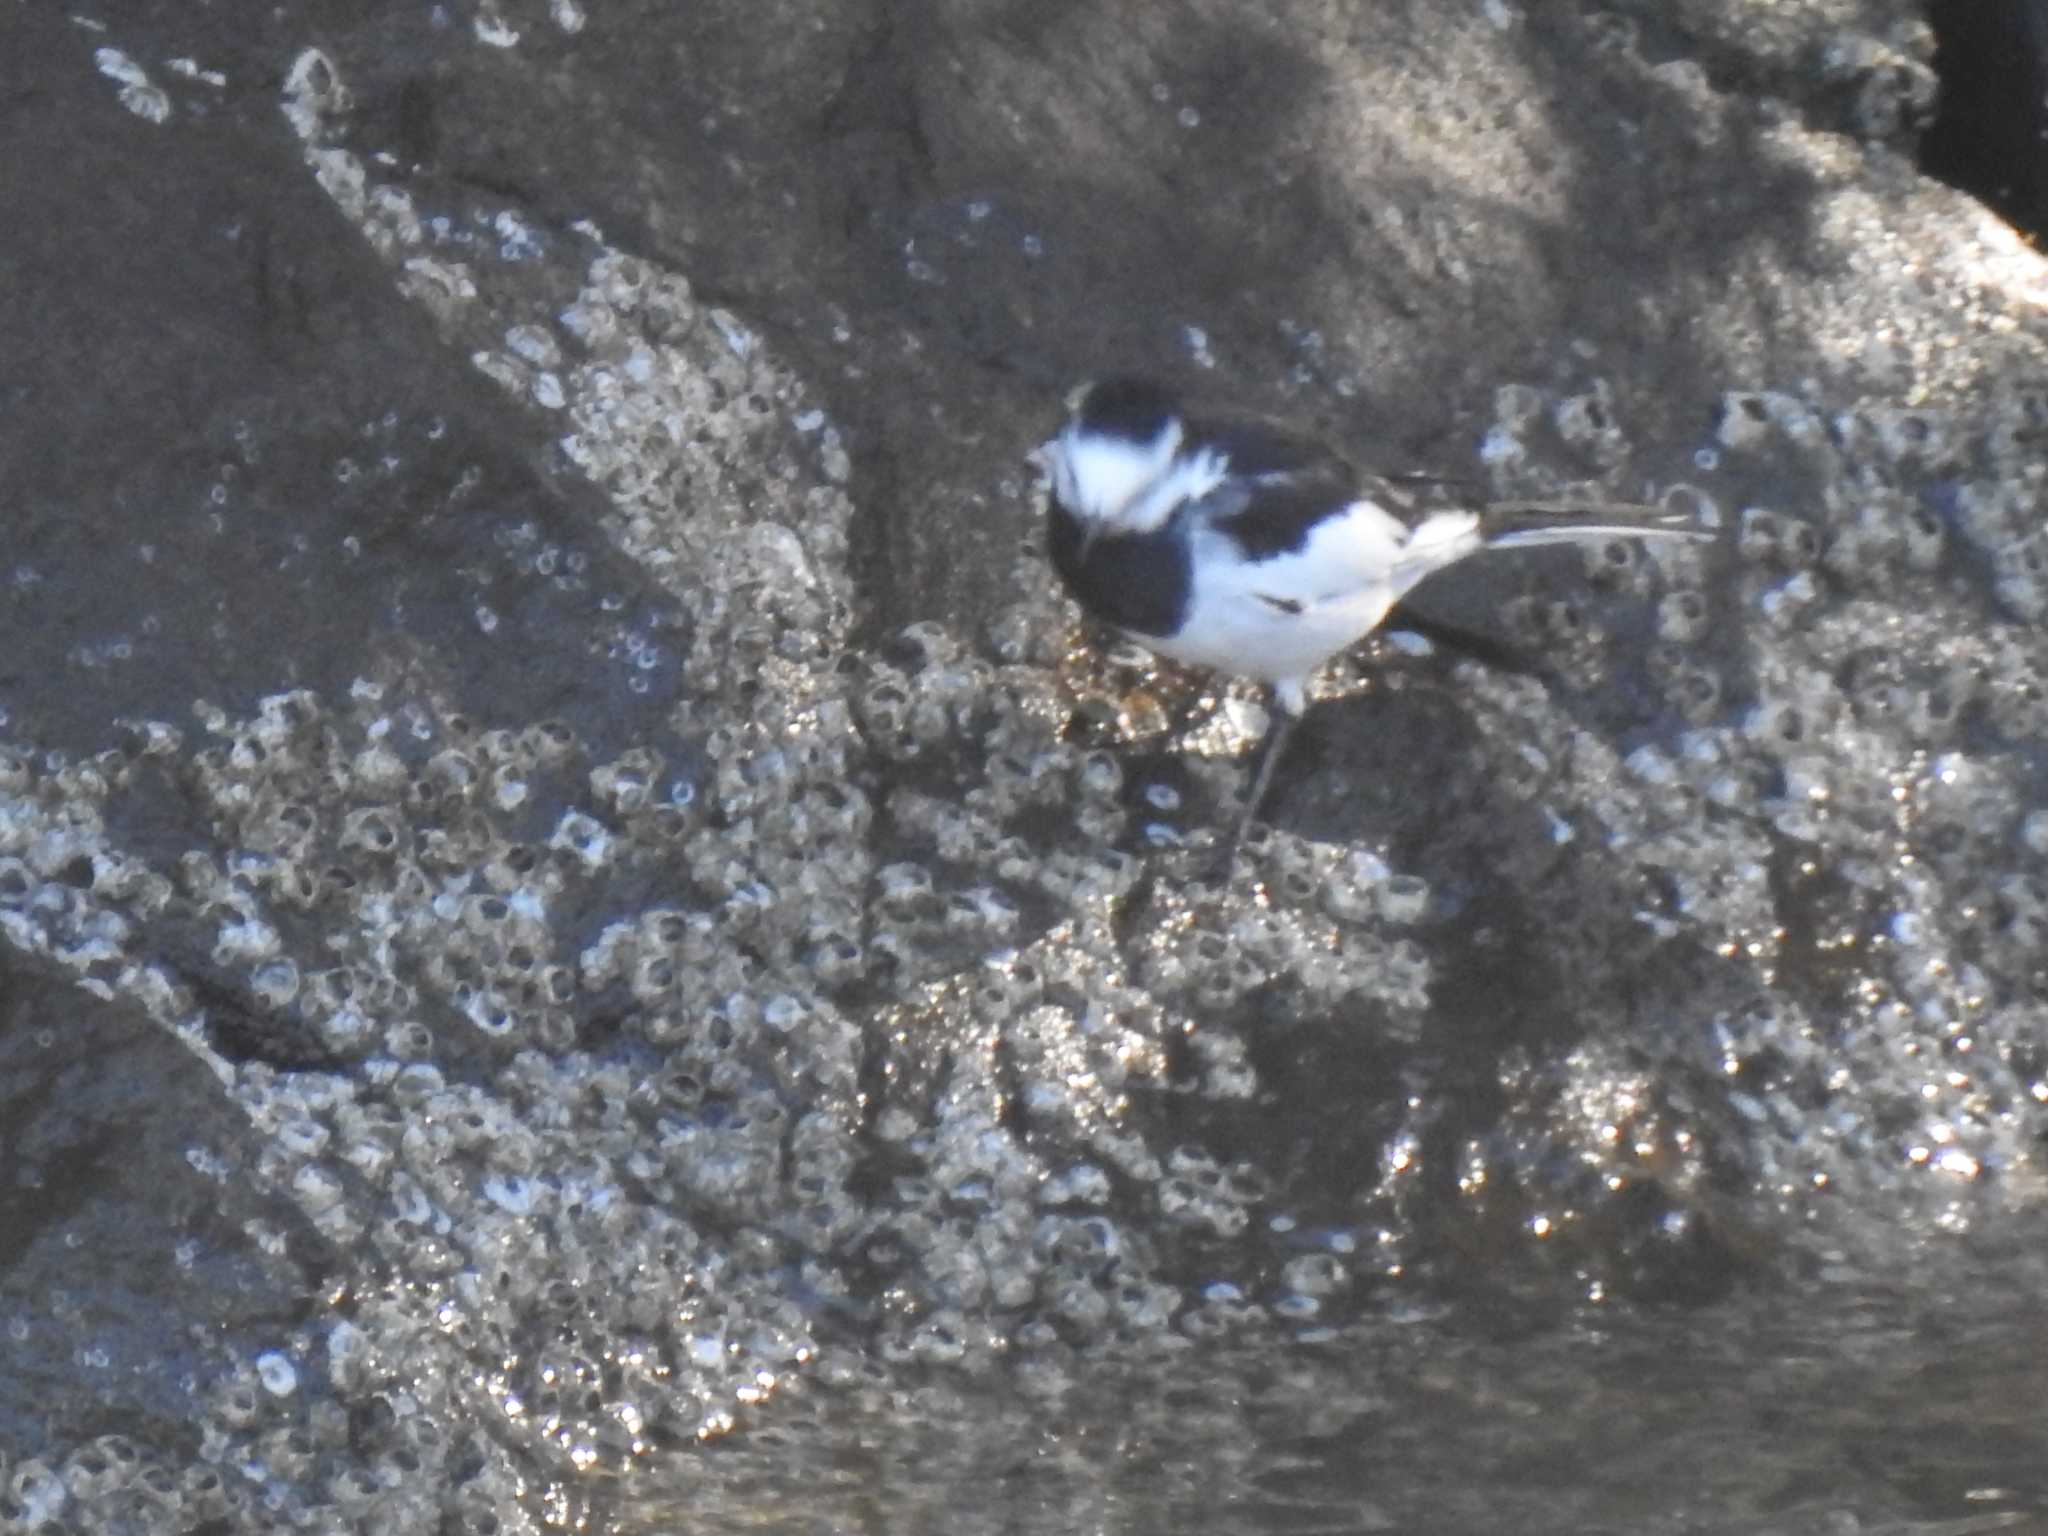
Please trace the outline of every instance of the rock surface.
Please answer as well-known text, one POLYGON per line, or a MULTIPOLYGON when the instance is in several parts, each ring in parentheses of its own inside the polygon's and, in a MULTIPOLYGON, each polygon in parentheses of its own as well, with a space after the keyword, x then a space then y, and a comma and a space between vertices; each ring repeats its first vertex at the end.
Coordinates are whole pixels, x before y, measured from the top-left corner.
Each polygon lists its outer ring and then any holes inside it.
POLYGON ((2042 260, 1907 158, 1932 105, 1931 34, 1896 2, 1225 6, 454 3, 405 10, 302 2, 236 19, 172 4, 7 17, 0 465, 0 1233, 0 1531, 655 1530, 752 1522, 789 1530, 1790 1530, 2018 1519, 2047 1499, 2038 1352, 2048 924, 2042 260), (1427 590, 1431 612, 1516 645, 1526 673, 1380 647, 1334 667, 1258 839, 1226 883, 1201 874, 1244 773, 1256 697, 1088 637, 1045 572, 1022 461, 1076 376, 1141 367, 1316 427, 1369 463, 1502 494, 1686 500, 1723 535, 1702 550, 1607 550, 1462 567, 1427 590))

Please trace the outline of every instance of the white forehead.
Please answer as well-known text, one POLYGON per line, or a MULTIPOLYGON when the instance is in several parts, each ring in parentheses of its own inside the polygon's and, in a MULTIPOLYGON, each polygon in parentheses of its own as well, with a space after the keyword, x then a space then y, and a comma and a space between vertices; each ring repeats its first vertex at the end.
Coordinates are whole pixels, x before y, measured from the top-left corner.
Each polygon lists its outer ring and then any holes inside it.
POLYGON ((1086 431, 1071 422, 1049 446, 1048 458, 1056 495, 1076 516, 1122 522, 1133 509, 1133 503, 1162 479, 1172 466, 1183 432, 1178 422, 1169 422, 1153 440, 1143 442, 1086 431))

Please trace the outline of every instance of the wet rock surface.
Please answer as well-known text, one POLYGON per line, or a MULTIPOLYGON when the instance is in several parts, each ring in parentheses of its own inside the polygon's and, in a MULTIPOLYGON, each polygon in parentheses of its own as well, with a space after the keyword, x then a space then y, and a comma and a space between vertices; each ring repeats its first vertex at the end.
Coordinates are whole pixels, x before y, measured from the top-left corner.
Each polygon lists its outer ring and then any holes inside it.
POLYGON ((236 28, 177 7, 18 16, 0 82, 10 226, 0 567, 0 1333, 0 1531, 920 1529, 1991 1530, 2037 1515, 2044 913, 2041 262, 1976 206, 1913 172, 1932 41, 1907 6, 1365 7, 1130 13, 1055 5, 597 8, 282 6, 236 28), (1075 375, 1147 367, 1313 424, 1374 465, 1502 494, 1685 500, 1719 541, 1475 563, 1427 590, 1429 611, 1515 647, 1524 671, 1381 644, 1333 666, 1258 836, 1226 878, 1214 873, 1260 701, 1084 633, 1045 570, 1021 462, 1075 375))

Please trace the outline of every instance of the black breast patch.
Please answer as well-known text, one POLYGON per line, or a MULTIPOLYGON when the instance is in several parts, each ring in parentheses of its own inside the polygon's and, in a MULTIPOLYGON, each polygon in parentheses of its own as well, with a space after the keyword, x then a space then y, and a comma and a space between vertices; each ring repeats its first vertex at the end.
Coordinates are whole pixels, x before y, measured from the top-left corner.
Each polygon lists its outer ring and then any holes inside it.
POLYGON ((1191 559, 1184 513, 1177 514, 1159 529, 1144 534, 1099 532, 1082 555, 1085 525, 1054 498, 1048 512, 1048 553, 1055 569, 1082 607, 1094 618, 1136 635, 1160 637, 1174 634, 1185 620, 1191 589, 1191 559))

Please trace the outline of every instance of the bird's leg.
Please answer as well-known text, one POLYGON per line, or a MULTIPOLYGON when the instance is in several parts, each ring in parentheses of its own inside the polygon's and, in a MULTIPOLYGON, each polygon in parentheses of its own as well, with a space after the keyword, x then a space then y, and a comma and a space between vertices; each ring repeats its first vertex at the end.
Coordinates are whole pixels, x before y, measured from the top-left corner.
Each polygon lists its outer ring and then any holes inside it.
POLYGON ((1276 700, 1261 751, 1261 758, 1250 793, 1228 847, 1228 857, 1233 860, 1246 832, 1268 793, 1279 761, 1299 718, 1298 713, 1276 700))

